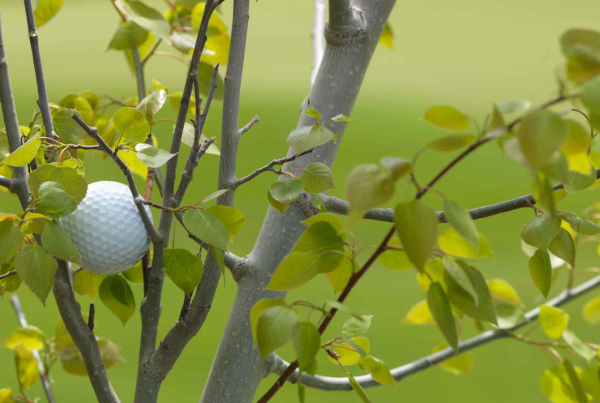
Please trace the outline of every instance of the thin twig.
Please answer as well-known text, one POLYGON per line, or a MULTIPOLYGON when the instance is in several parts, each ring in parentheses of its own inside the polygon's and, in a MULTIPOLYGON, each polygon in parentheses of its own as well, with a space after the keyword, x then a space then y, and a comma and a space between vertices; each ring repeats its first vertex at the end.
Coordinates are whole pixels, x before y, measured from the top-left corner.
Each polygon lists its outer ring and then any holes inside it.
POLYGON ((249 130, 257 123, 261 120, 260 119, 258 115, 255 115, 246 125, 241 128, 240 127, 239 134, 240 136, 247 132, 249 130))
POLYGON ((12 189, 13 181, 12 179, 4 176, 0 175, 0 186, 2 186, 9 190, 11 190, 12 189))
POLYGON ((95 306, 92 302, 89 307, 88 324, 88 328, 89 328, 91 332, 93 332, 95 325, 95 306))
POLYGON ((151 49, 148 53, 141 61, 142 65, 145 65, 148 61, 154 54, 159 46, 161 44, 162 40, 160 37, 155 43, 151 49))
POLYGON ((12 270, 0 275, 0 280, 1 280, 10 276, 17 274, 17 272, 16 270, 12 270))

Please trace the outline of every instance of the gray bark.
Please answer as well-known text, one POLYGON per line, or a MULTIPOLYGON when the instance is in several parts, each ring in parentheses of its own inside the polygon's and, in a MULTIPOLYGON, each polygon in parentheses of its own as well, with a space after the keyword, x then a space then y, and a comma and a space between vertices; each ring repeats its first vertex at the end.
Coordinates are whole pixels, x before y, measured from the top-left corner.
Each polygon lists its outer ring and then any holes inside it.
MULTIPOLYGON (((289 252, 305 228, 300 222, 310 215, 310 201, 303 196, 297 202, 293 203, 284 215, 270 207, 255 246, 244 267, 244 275, 239 281, 237 294, 202 397, 200 402, 240 403, 252 401, 257 387, 266 371, 253 344, 249 320, 249 313, 253 305, 260 299, 285 296, 283 294, 263 290, 278 264, 289 252)), ((350 115, 372 56, 385 24, 396 0, 364 0, 356 2, 355 6, 363 11, 364 24, 353 21, 331 21, 326 32, 327 45, 321 66, 307 102, 321 111, 326 119, 341 113, 350 115)), ((321 162, 331 166, 335 157, 346 126, 346 123, 334 123, 331 128, 341 139, 318 148, 312 153, 285 166, 285 170, 302 168, 313 162, 321 162)), ((312 118, 302 115, 297 126, 311 125, 315 122, 312 118)), ((342 14, 355 18, 355 12, 342 14)), ((294 155, 296 151, 289 149, 288 156, 294 155)))

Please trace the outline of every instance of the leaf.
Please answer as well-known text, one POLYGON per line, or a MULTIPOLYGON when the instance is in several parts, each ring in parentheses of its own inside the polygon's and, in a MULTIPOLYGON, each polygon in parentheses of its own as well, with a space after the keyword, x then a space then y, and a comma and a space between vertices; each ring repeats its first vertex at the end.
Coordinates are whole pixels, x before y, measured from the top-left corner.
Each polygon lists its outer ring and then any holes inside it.
POLYGON ((350 117, 347 116, 343 114, 339 114, 330 119, 334 122, 347 122, 351 120, 350 117))
MULTIPOLYGON (((379 255, 378 259, 383 266, 389 269, 394 270, 410 270, 413 266, 412 262, 408 258, 405 251, 392 249, 387 249, 386 251, 379 255)), ((393 238, 388 242, 388 246, 397 247, 402 248, 402 244, 397 238, 393 238)))
POLYGON ((226 189, 221 189, 214 192, 210 194, 206 197, 200 202, 202 204, 217 198, 226 193, 231 189, 228 188, 226 189))
MULTIPOLYGON (((215 36, 219 35, 220 33, 227 32, 228 28, 221 18, 217 13, 213 13, 210 18, 208 26, 207 35, 208 37, 215 36)), ((196 1, 197 4, 193 7, 192 14, 191 12, 192 25, 195 30, 199 30, 202 20, 203 15, 205 11, 205 3, 196 1)), ((191 0, 185 0, 189 2, 191 0)))
POLYGON ((567 142, 562 147, 561 151, 568 155, 572 155, 584 152, 587 154, 588 149, 592 143, 592 139, 588 130, 586 129, 580 124, 574 120, 566 119, 569 129, 569 137, 567 142))
POLYGON ((0 263, 1 263, 10 259, 19 251, 23 244, 24 240, 24 236, 20 229, 14 224, 12 220, 4 220, 0 222, 0 263))
POLYGON ((319 222, 327 222, 335 229, 339 232, 343 230, 344 225, 338 218, 337 216, 331 213, 324 212, 326 213, 321 213, 314 215, 307 219, 301 222, 308 227, 310 227, 319 222))
POLYGON ((550 257, 547 251, 538 249, 529 261, 529 273, 535 285, 545 298, 547 298, 549 293, 552 282, 552 270, 550 257))
POLYGON ((253 336, 253 342, 256 347, 257 344, 257 328, 258 320, 260 316, 264 311, 268 309, 276 306, 287 307, 286 303, 282 299, 276 298, 278 299, 262 299, 255 303, 255 304, 251 310, 250 315, 251 328, 253 336))
POLYGON ((462 131, 468 129, 469 125, 469 121, 468 117, 458 110, 452 107, 451 106, 440 106, 435 106, 428 109, 425 113, 423 119, 434 126, 447 131, 462 131))
MULTIPOLYGON (((74 99, 72 109, 63 109, 59 110, 53 114, 52 119, 54 124, 54 128, 57 134, 63 143, 78 144, 85 138, 86 134, 79 124, 73 120, 73 108, 75 108, 74 99)), ((78 94, 72 94, 76 96, 78 94)))
POLYGON ((35 170, 29 177, 28 182, 33 198, 40 198, 39 190, 43 182, 50 181, 56 182, 61 185, 64 190, 69 194, 75 205, 78 205, 83 199, 87 192, 87 182, 83 177, 79 175, 75 169, 68 167, 51 164, 46 164, 35 170))
POLYGON ((299 365, 300 371, 302 371, 314 361, 321 345, 321 337, 315 325, 308 321, 296 322, 296 326, 294 330, 292 339, 294 348, 296 352, 297 358, 299 365))
POLYGON ((424 300, 411 307, 401 323, 416 325, 424 325, 435 324, 434 318, 429 308, 427 300, 424 300))
POLYGON ((20 327, 12 332, 8 339, 4 342, 4 346, 13 350, 20 346, 29 351, 40 350, 44 348, 47 339, 41 330, 33 326, 28 326, 24 327, 20 327))
POLYGON ((583 219, 572 213, 568 212, 556 212, 557 216, 568 223, 573 230, 581 234, 586 235, 595 235, 600 234, 600 226, 593 222, 588 220, 583 219))
POLYGON ((37 133, 21 146, 5 158, 1 163, 7 165, 15 167, 19 167, 28 165, 35 157, 36 154, 41 145, 40 134, 41 133, 37 133))
POLYGON ((36 206, 36 211, 43 213, 51 217, 60 217, 68 215, 75 210, 77 206, 73 201, 71 197, 58 182, 46 181, 41 184, 38 191, 39 195, 39 202, 36 206))
MULTIPOLYGON (((74 277, 74 288, 77 293, 81 295, 85 295, 89 296, 92 300, 96 298, 99 292, 99 288, 106 275, 100 274, 96 274, 84 269, 77 271, 74 277)), ((126 271, 126 272, 130 272, 133 268, 126 271)), ((130 278, 126 277, 123 271, 123 275, 128 279, 130 278)))
POLYGON ((569 315, 564 312, 560 309, 549 305, 543 305, 540 307, 539 318, 540 324, 543 330, 550 338, 555 339, 560 338, 567 327, 569 320, 569 315))
POLYGON ((362 320, 353 317, 349 319, 344 323, 342 333, 345 336, 350 338, 355 337, 362 336, 367 333, 371 325, 372 315, 362 316, 362 320))
POLYGON ((245 218, 243 214, 238 210, 232 207, 221 205, 216 205, 218 206, 213 206, 206 209, 206 212, 214 216, 223 224, 226 229, 228 233, 229 241, 233 241, 234 236, 240 232, 244 226, 245 222, 245 218))
POLYGON ((390 170, 375 164, 361 164, 352 169, 348 176, 346 183, 346 196, 349 203, 349 211, 350 221, 349 225, 358 221, 368 209, 380 206, 390 200, 394 193, 394 178, 390 170))
POLYGON ((300 154, 304 152, 327 143, 333 138, 333 133, 328 129, 319 125, 314 125, 312 126, 303 126, 293 130, 288 136, 286 143, 287 145, 295 150, 296 154, 300 154))
POLYGON ((58 266, 56 260, 49 255, 40 247, 27 245, 15 256, 15 266, 18 275, 23 281, 44 304, 54 281, 54 276, 58 266))
POLYGON ((353 267, 352 262, 348 259, 342 258, 338 267, 331 271, 326 273, 329 281, 332 286, 334 293, 337 293, 343 290, 346 286, 353 272, 353 267))
POLYGON ((210 244, 208 250, 209 249, 210 253, 217 263, 222 272, 223 276, 225 275, 225 270, 224 255, 223 250, 216 247, 210 244))
POLYGON ((15 403, 17 402, 14 397, 12 390, 11 390, 7 388, 2 388, 4 389, 0 389, 0 403, 15 403))
POLYGON ((413 201, 400 203, 396 206, 395 211, 394 222, 401 241, 409 258, 418 269, 422 270, 425 266, 430 254, 435 246, 437 237, 438 219, 436 212, 429 207, 415 200, 413 201))
POLYGON ((333 174, 328 166, 318 161, 307 166, 303 172, 300 178, 304 183, 304 191, 311 193, 320 193, 335 188, 333 180, 333 174))
MULTIPOLYGON (((454 375, 461 375, 467 372, 471 371, 474 364, 474 360, 473 355, 467 352, 463 352, 458 355, 437 364, 439 368, 454 375)), ((441 346, 437 346, 432 349, 432 353, 436 353, 445 349, 448 346, 442 345, 441 346)))
POLYGON ((592 123, 594 123, 597 119, 598 114, 600 114, 600 95, 597 93, 600 88, 600 77, 595 77, 584 84, 581 94, 581 100, 584 105, 589 109, 591 116, 592 123))
POLYGON ((427 294, 427 300, 429 309, 438 327, 452 348, 457 352, 458 342, 458 335, 454 318, 449 302, 440 283, 434 282, 430 287, 427 294))
POLYGON ((458 149, 462 148, 472 143, 476 140, 476 136, 469 134, 455 134, 451 135, 448 135, 434 139, 426 143, 426 147, 436 151, 447 152, 454 151, 458 149))
POLYGON ((353 390, 355 391, 363 403, 371 403, 371 402, 366 393, 362 387, 349 372, 346 372, 353 390))
POLYGON ((563 367, 565 368, 567 375, 570 381, 572 387, 575 393, 575 397, 579 403, 587 403, 588 399, 586 393, 583 388, 580 382, 576 371, 571 362, 566 358, 563 363, 563 367))
POLYGON ((487 282, 489 289, 493 299, 497 305, 508 305, 516 307, 522 307, 523 304, 517 292, 510 283, 503 279, 499 278, 494 278, 487 282))
POLYGON ((192 253, 185 249, 164 249, 164 271, 173 282, 187 295, 191 295, 201 279, 203 272, 202 260, 192 253))
POLYGON ((148 37, 148 32, 137 24, 132 20, 121 23, 110 41, 108 48, 116 50, 127 50, 136 48, 144 43, 148 37))
POLYGON ((215 246, 226 251, 228 240, 228 233, 226 228, 218 219, 207 212, 202 210, 197 210, 188 210, 183 217, 183 223, 190 232, 207 243, 215 246))
POLYGON ((546 369, 541 379, 540 385, 543 392, 549 400, 555 403, 577 403, 578 401, 575 395, 575 391, 571 379, 568 374, 564 365, 560 365, 551 369, 546 369))
POLYGON ((102 282, 99 289, 99 295, 101 300, 108 309, 116 316, 117 316, 124 326, 133 315, 135 312, 135 301, 134 296, 130 287, 126 280, 122 276, 116 275, 108 275, 102 282))
POLYGON ((480 241, 478 232, 474 221, 468 212, 455 202, 446 199, 444 202, 444 213, 447 220, 458 233, 474 247, 477 249, 480 241))
POLYGON ((448 259, 443 259, 444 267, 448 275, 465 291, 472 297, 476 306, 479 303, 477 291, 475 289, 470 277, 467 273, 462 267, 466 265, 461 261, 460 263, 450 258, 446 258, 448 259))
POLYGON ((521 230, 521 238, 528 244, 543 250, 548 249, 549 245, 560 229, 561 221, 554 213, 546 212, 540 216, 536 217, 528 222, 521 230))
POLYGON ((589 324, 594 325, 600 322, 600 297, 596 297, 588 302, 586 304, 583 308, 582 313, 583 317, 589 324))
POLYGON ((273 274, 267 287, 268 290, 279 291, 284 291, 296 288, 306 283, 320 273, 320 269, 319 258, 312 253, 292 252, 283 259, 273 274))
POLYGON ((568 345, 579 355, 587 361, 588 365, 596 356, 596 351, 589 347, 585 344, 570 330, 566 329, 563 333, 562 336, 568 345))
POLYGON ((303 111, 307 116, 312 117, 318 121, 322 119, 323 118, 322 114, 314 107, 310 106, 303 111))
POLYGON ((154 115, 163 107, 166 101, 167 97, 167 90, 162 89, 152 91, 149 95, 142 99, 136 108, 144 113, 144 115, 150 124, 152 125, 154 124, 153 119, 154 115))
MULTIPOLYGON (((189 123, 185 123, 184 126, 182 136, 182 142, 188 146, 193 147, 193 145, 195 130, 193 126, 189 123)), ((220 155, 220 152, 217 146, 213 143, 207 148, 206 154, 220 155)), ((202 134, 201 135, 199 140, 199 144, 204 143, 208 138, 202 134)))
POLYGON ((384 362, 377 358, 370 355, 365 356, 367 357, 361 357, 358 363, 361 369, 368 371, 375 380, 381 384, 393 387, 395 386, 395 381, 389 369, 384 362))
POLYGON ((383 31, 379 39, 378 44, 382 45, 390 49, 393 49, 394 45, 394 35, 390 24, 386 23, 384 27, 383 31))
POLYGON ((458 263, 468 276, 478 297, 477 304, 473 297, 467 292, 446 272, 444 278, 447 285, 447 294, 451 303, 466 314, 480 321, 489 322, 493 324, 497 324, 497 320, 491 294, 487 284, 481 273, 475 268, 459 260, 458 263))
POLYGON ((78 264, 79 266, 83 266, 82 256, 76 248, 69 237, 61 226, 56 221, 52 221, 45 226, 42 236, 42 240, 43 248, 50 254, 60 259, 78 264))
POLYGON ((555 255, 560 258, 564 260, 568 263, 573 267, 575 266, 575 261, 576 251, 574 241, 569 232, 562 228, 559 228, 558 232, 554 238, 551 242, 548 249, 555 255))
POLYGON ((279 202, 273 198, 270 191, 268 189, 267 193, 267 196, 269 204, 278 211, 282 214, 284 214, 287 209, 290 206, 279 202))
POLYGON ((116 0, 115 4, 121 12, 130 18, 141 27, 157 36, 168 43, 171 30, 169 23, 165 19, 160 12, 153 8, 148 6, 141 1, 133 0, 116 0))
POLYGON ((142 112, 133 108, 125 107, 116 111, 113 117, 113 122, 117 131, 123 136, 123 142, 139 143, 143 143, 145 142, 150 131, 150 127, 142 112))
POLYGON ((152 168, 158 168, 163 165, 172 158, 176 156, 176 154, 172 154, 166 151, 144 143, 138 143, 135 147, 136 151, 137 151, 136 155, 141 162, 145 165, 152 168))
POLYGON ((569 134, 567 124, 555 113, 545 110, 537 110, 526 115, 520 123, 517 136, 522 152, 530 166, 535 169, 542 168, 550 163, 553 156, 565 144, 568 139, 569 134))
POLYGON ((380 160, 381 166, 388 169, 390 171, 392 179, 396 182, 398 180, 406 174, 409 173, 413 163, 409 160, 404 158, 390 157, 385 157, 380 160))
POLYGON ((34 17, 36 26, 38 29, 44 25, 49 21, 59 12, 63 5, 64 0, 40 0, 37 4, 34 10, 34 17))
POLYGON ((30 388, 38 381, 39 377, 38 367, 36 359, 32 352, 23 346, 21 345, 14 348, 14 354, 17 371, 17 375, 20 387, 21 390, 25 390, 30 388))
POLYGON ((474 248, 467 240, 458 234, 454 228, 449 228, 441 234, 439 234, 438 241, 440 248, 445 252, 451 255, 467 258, 493 258, 493 253, 487 239, 482 235, 478 233, 478 247, 474 248))
POLYGON ((365 353, 365 357, 369 353, 370 349, 370 343, 368 339, 364 337, 357 337, 349 339, 353 344, 357 345, 358 349, 349 342, 345 342, 340 345, 344 347, 334 347, 332 350, 339 358, 336 360, 328 356, 329 361, 333 363, 337 363, 338 362, 342 365, 347 366, 354 365, 358 364, 361 354, 356 350, 361 349, 365 353))
POLYGON ((298 199, 302 191, 304 184, 303 180, 297 179, 289 179, 281 181, 277 181, 271 184, 269 188, 269 192, 274 200, 286 206, 298 199))
POLYGON ((290 308, 282 306, 274 306, 263 311, 258 318, 257 327, 257 341, 261 354, 261 359, 266 358, 269 354, 285 344, 292 339, 297 324, 299 319, 296 311, 290 308))
MULTIPOLYGON (((170 105, 175 111, 179 111, 183 94, 182 92, 175 92, 170 95, 170 105)), ((195 115, 196 101, 194 97, 190 97, 189 102, 187 114, 195 115)), ((191 127, 192 139, 193 141, 194 126, 189 123, 185 123, 191 127)), ((191 145, 191 143, 187 145, 191 145)))
POLYGON ((585 369, 579 373, 580 380, 582 385, 586 391, 596 399, 600 399, 600 364, 592 367, 585 369))
MULTIPOLYGON (((11 275, 0 280, 0 296, 3 296, 5 292, 15 292, 19 287, 22 281, 18 274, 16 275, 11 275)), ((5 274, 10 271, 14 270, 14 259, 0 265, 0 274, 5 274)))
POLYGON ((524 100, 513 100, 507 101, 498 104, 498 109, 501 114, 505 115, 509 115, 521 113, 525 111, 531 107, 531 102, 524 100))

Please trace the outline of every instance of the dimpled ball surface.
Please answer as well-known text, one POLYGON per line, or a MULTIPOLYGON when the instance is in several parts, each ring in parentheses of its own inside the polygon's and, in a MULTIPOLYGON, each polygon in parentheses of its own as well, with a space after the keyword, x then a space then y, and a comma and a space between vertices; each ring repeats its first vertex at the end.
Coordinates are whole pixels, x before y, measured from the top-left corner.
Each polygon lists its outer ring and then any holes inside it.
MULTIPOLYGON (((60 220, 61 225, 81 254, 85 269, 95 273, 117 273, 132 267, 147 252, 150 240, 140 215, 133 200, 129 187, 121 183, 110 181, 101 181, 90 184, 85 197, 74 212, 60 220)), ((145 206, 146 210, 150 213, 149 207, 145 206)))

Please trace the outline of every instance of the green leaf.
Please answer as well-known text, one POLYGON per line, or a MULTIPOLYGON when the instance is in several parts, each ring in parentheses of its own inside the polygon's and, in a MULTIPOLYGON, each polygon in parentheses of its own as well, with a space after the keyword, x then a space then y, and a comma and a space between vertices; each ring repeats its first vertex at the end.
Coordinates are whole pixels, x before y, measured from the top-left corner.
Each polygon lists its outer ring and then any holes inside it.
POLYGON ((539 249, 545 250, 549 248, 550 243, 557 234, 561 224, 561 220, 554 214, 549 212, 545 212, 540 216, 534 218, 527 223, 521 230, 521 237, 526 243, 539 249))
POLYGON ((333 174, 330 168, 326 165, 318 161, 307 166, 303 172, 300 178, 304 183, 304 191, 311 193, 320 193, 335 188, 333 180, 333 174))
POLYGON ((73 201, 71 197, 63 188, 59 183, 51 181, 46 181, 41 184, 38 191, 39 195, 39 202, 36 206, 36 211, 55 217, 62 217, 68 215, 75 210, 77 206, 73 201))
POLYGON ((567 359, 564 359, 563 366, 565 369, 571 385, 573 389, 577 402, 582 403, 587 403, 588 401, 587 395, 582 386, 576 371, 571 362, 567 359))
POLYGON ((451 258, 447 258, 442 260, 447 274, 465 291, 472 297, 476 306, 479 303, 478 298, 478 294, 474 287, 470 277, 467 273, 463 268, 466 264, 462 261, 458 262, 451 258))
POLYGON ((343 114, 339 114, 330 119, 335 122, 347 122, 351 120, 350 117, 347 116, 343 114))
POLYGON ((569 315, 564 312, 560 309, 549 305, 543 305, 540 308, 539 319, 540 324, 543 330, 550 338, 555 339, 560 338, 567 327, 569 320, 569 315))
POLYGON ((346 183, 346 194, 349 205, 349 212, 350 220, 349 225, 358 221, 368 209, 380 206, 390 200, 394 193, 394 177, 389 169, 373 164, 364 164, 354 167, 348 176, 346 183))
POLYGON ((145 165, 152 168, 158 168, 163 165, 177 154, 172 154, 166 151, 144 143, 138 143, 135 147, 136 151, 137 151, 136 155, 141 162, 145 165))
POLYGON ((333 133, 328 129, 319 125, 314 125, 312 126, 305 126, 297 128, 290 133, 286 141, 287 145, 295 150, 296 154, 299 154, 309 150, 327 143, 333 138, 333 133))
POLYGON ((561 219, 569 224, 573 230, 581 234, 586 235, 595 235, 600 234, 600 226, 597 224, 591 221, 583 219, 572 213, 568 212, 557 212, 556 215, 561 219))
POLYGON ((20 344, 14 350, 15 363, 17 368, 17 375, 21 391, 22 390, 26 390, 33 386, 39 379, 38 365, 36 359, 32 352, 20 344))
POLYGON ((458 149, 462 148, 472 143, 476 140, 476 136, 469 134, 451 134, 453 135, 448 135, 434 139, 426 143, 426 147, 430 149, 443 152, 447 152, 454 151, 458 149))
POLYGON ((123 136, 123 142, 139 143, 143 143, 146 141, 148 133, 150 133, 150 127, 143 113, 135 108, 124 107, 116 111, 113 117, 113 122, 117 131, 123 136))
POLYGON ((152 125, 154 124, 153 119, 154 115, 162 108, 166 101, 167 97, 167 91, 163 89, 152 91, 149 95, 142 99, 136 108, 144 113, 144 115, 150 124, 152 125))
POLYGON ((217 198, 226 193, 231 189, 228 188, 226 189, 221 189, 211 193, 200 202, 202 204, 217 198))
MULTIPOLYGON (((22 281, 19 275, 11 275, 0 280, 0 296, 3 296, 5 292, 15 292, 19 287, 22 281)), ((10 271, 14 270, 14 259, 0 265, 0 275, 8 273, 10 271)))
POLYGON ((448 131, 462 131, 468 129, 469 125, 469 121, 468 117, 458 110, 452 107, 451 106, 435 106, 428 109, 423 118, 427 122, 441 129, 448 131))
POLYGON ((49 255, 40 247, 27 245, 15 256, 15 267, 19 276, 23 281, 44 304, 53 284, 56 271, 58 266, 56 260, 49 255))
POLYGON ((300 371, 302 371, 314 361, 319 350, 320 349, 321 341, 320 335, 315 325, 308 321, 301 321, 296 323, 296 327, 294 330, 292 339, 297 358, 299 365, 300 371))
MULTIPOLYGON (((272 276, 267 288, 268 290, 279 291, 287 291, 298 287, 309 281, 321 272, 322 264, 319 257, 313 253, 297 252, 292 252, 283 259, 272 276)), ((330 255, 337 256, 341 259, 341 255, 330 255)), ((336 268, 338 266, 333 266, 332 270, 336 268)))
POLYGON ((545 298, 547 298, 549 293, 552 282, 552 269, 549 255, 547 251, 538 249, 529 261, 529 273, 535 285, 545 298))
POLYGON ((396 206, 395 211, 394 222, 401 241, 409 258, 418 269, 422 270, 436 244, 438 224, 438 218, 436 212, 429 207, 415 200, 413 201, 400 203, 396 206))
POLYGON ((240 232, 244 226, 245 222, 245 218, 243 214, 238 210, 232 207, 221 205, 217 205, 206 209, 206 212, 212 215, 218 219, 225 227, 228 233, 229 240, 233 241, 234 236, 240 232))
POLYGON ((5 158, 1 163, 7 165, 15 167, 19 167, 28 165, 35 157, 36 154, 41 145, 40 133, 38 133, 32 137, 25 143, 5 158))
MULTIPOLYGON (((170 105, 175 111, 179 111, 183 94, 182 92, 175 92, 170 95, 170 105)), ((190 97, 187 114, 195 115, 196 101, 194 97, 190 97)), ((192 131, 192 140, 193 138, 194 128, 192 124, 186 123, 192 131)), ((189 145, 191 146, 191 142, 189 145)))
POLYGON ((38 29, 44 25, 49 21, 59 12, 63 5, 64 0, 39 0, 34 10, 34 17, 36 26, 38 29))
POLYGON ((287 206, 288 205, 298 199, 302 191, 304 184, 303 180, 297 179, 289 179, 282 181, 277 181, 271 184, 269 188, 269 192, 273 199, 278 202, 287 206))
POLYGON ((444 202, 444 212, 445 216, 448 221, 464 239, 468 241, 471 245, 477 249, 479 244, 479 235, 475 223, 468 212, 455 202, 446 199, 444 202))
POLYGON ((201 279, 203 272, 202 260, 192 253, 185 249, 164 249, 164 271, 173 282, 187 295, 191 295, 201 279))
POLYGON ((546 369, 541 379, 540 385, 543 392, 549 400, 555 403, 579 403, 575 395, 575 391, 564 365, 560 365, 551 369, 546 369))
POLYGON ((281 299, 262 299, 255 303, 250 313, 250 319, 254 345, 257 345, 257 328, 258 320, 261 314, 266 310, 273 307, 278 306, 283 307, 287 307, 286 303, 281 299))
POLYGON ((349 372, 346 372, 353 390, 355 391, 363 403, 371 403, 371 401, 366 394, 366 393, 362 387, 349 372))
POLYGON ((87 182, 83 177, 78 174, 76 170, 70 167, 56 165, 51 163, 40 167, 29 176, 28 183, 32 194, 35 199, 40 197, 39 191, 42 184, 47 181, 52 181, 61 185, 64 190, 69 194, 75 205, 79 204, 83 199, 87 192, 87 182))
POLYGON ((359 313, 353 309, 337 301, 329 300, 327 300, 325 306, 331 308, 335 308, 336 310, 348 313, 358 320, 361 321, 366 321, 365 316, 359 313))
POLYGON ((600 297, 596 297, 588 302, 586 304, 583 308, 582 313, 583 317, 589 324, 594 325, 600 322, 600 297))
POLYGON ((316 108, 312 107, 309 107, 305 109, 304 112, 307 116, 312 117, 317 120, 321 120, 322 119, 322 115, 316 108))
POLYGON ((364 315, 361 320, 353 317, 349 319, 344 323, 342 331, 343 335, 350 338, 362 336, 366 334, 369 329, 371 325, 372 315, 364 315))
POLYGON ((261 352, 261 358, 264 359, 272 352, 281 347, 291 340, 299 320, 298 315, 294 309, 282 306, 274 306, 263 311, 258 318, 257 327, 257 343, 261 352))
POLYGON ((99 289, 99 295, 101 300, 108 309, 125 325, 135 312, 135 299, 131 289, 127 281, 122 276, 116 275, 108 275, 102 282, 99 289))
MULTIPOLYGON (((208 250, 209 248, 210 253, 213 257, 217 263, 222 272, 223 276, 225 275, 225 270, 224 255, 223 250, 216 247, 210 244, 208 250)), ((225 278, 224 281, 225 283, 225 278)))
MULTIPOLYGON (((61 141, 64 143, 73 144, 78 144, 85 138, 86 134, 79 124, 73 120, 73 110, 72 109, 61 109, 53 114, 52 119, 54 124, 54 128, 61 141)), ((73 108, 75 107, 73 99, 73 108)))
POLYGON ((377 358, 370 355, 365 356, 367 357, 361 357, 358 362, 359 367, 364 370, 367 370, 376 381, 383 385, 394 387, 395 385, 395 381, 388 368, 384 362, 377 358))
POLYGON ((430 287, 427 294, 427 300, 429 309, 438 327, 452 348, 457 352, 458 342, 458 335, 454 318, 449 302, 440 283, 434 282, 430 287))
POLYGON ((531 102, 524 100, 513 100, 507 101, 498 104, 498 109, 501 114, 505 115, 509 115, 521 113, 525 111, 531 107, 531 102))
POLYGON ((493 253, 487 239, 482 235, 478 233, 478 247, 474 248, 467 240, 457 233, 454 228, 449 228, 441 234, 439 234, 438 241, 440 248, 445 252, 451 255, 467 258, 493 258, 493 253))
POLYGON ((24 240, 24 236, 20 229, 14 224, 12 220, 4 220, 0 222, 0 263, 1 263, 10 259, 19 251, 23 244, 24 240))
MULTIPOLYGON (((405 251, 392 249, 387 249, 386 251, 379 255, 378 259, 383 266, 389 269, 394 270, 408 270, 413 268, 413 264, 408 258, 405 251)), ((388 242, 388 246, 403 248, 402 244, 397 238, 393 238, 388 242)))
POLYGON ((278 211, 282 214, 284 214, 287 209, 290 206, 279 202, 272 197, 270 190, 267 191, 267 196, 269 204, 278 211))
POLYGON ((523 304, 517 292, 511 284, 507 281, 503 279, 499 278, 495 278, 488 281, 487 282, 490 292, 494 301, 496 305, 507 305, 515 307, 522 307, 523 304))
POLYGON ((599 92, 600 86, 600 77, 596 77, 588 81, 587 81, 583 87, 581 94, 581 100, 583 104, 587 107, 592 115, 598 116, 600 113, 600 96, 599 92))
POLYGON ((226 228, 217 218, 205 211, 204 210, 188 210, 183 217, 183 223, 190 232, 207 243, 215 246, 226 251, 228 240, 228 233, 226 228))
POLYGON ((132 20, 122 22, 110 41, 108 48, 116 50, 127 50, 136 48, 143 44, 148 39, 148 32, 142 28, 132 20))
POLYGON ((596 356, 596 351, 589 347, 580 340, 573 332, 566 328, 562 335, 563 338, 570 347, 579 355, 587 361, 588 365, 596 356))
POLYGON ((344 347, 336 347, 331 350, 338 356, 337 360, 333 359, 332 357, 328 356, 329 361, 333 363, 339 363, 345 366, 354 365, 358 364, 362 352, 365 357, 370 352, 370 343, 368 339, 364 337, 354 337, 340 345, 344 347))
POLYGON ((85 91, 80 94, 80 98, 81 97, 87 101, 92 109, 95 110, 98 108, 99 104, 99 98, 97 94, 91 91, 85 91))
POLYGON ((19 345, 30 351, 39 350, 44 348, 47 338, 39 328, 32 326, 28 326, 24 327, 20 327, 12 332, 8 339, 4 342, 4 346, 10 349, 16 349, 19 345))
POLYGON ((576 252, 574 241, 569 232, 562 228, 559 228, 558 232, 554 238, 551 242, 548 248, 554 255, 564 260, 568 263, 573 267, 575 266, 575 262, 576 252))
POLYGON ((429 308, 427 300, 423 300, 410 308, 410 309, 402 321, 402 323, 408 324, 419 325, 424 325, 435 324, 434 318, 429 308))
POLYGON ((580 380, 582 385, 587 392, 592 395, 595 400, 600 399, 600 364, 592 367, 584 369, 583 371, 579 373, 580 380))
POLYGON ((153 8, 148 6, 141 1, 133 0, 116 0, 115 4, 123 14, 129 17, 142 28, 154 34, 168 43, 171 30, 169 23, 168 23, 160 12, 153 8))
POLYGON ((324 212, 326 213, 321 213, 314 215, 307 219, 301 222, 308 227, 310 227, 315 224, 319 222, 327 222, 335 229, 340 233, 343 229, 343 223, 339 220, 337 216, 331 213, 324 212))
MULTIPOLYGON (((439 368, 454 375, 461 375, 467 372, 471 371, 474 364, 474 359, 472 354, 465 352, 437 364, 439 368)), ((445 349, 448 346, 442 345, 441 346, 437 346, 432 349, 432 353, 436 353, 445 349)))
MULTIPOLYGON (((81 295, 86 295, 94 299, 98 296, 100 286, 106 275, 100 274, 96 274, 84 269, 77 271, 74 277, 74 288, 77 293, 81 295)), ((126 271, 133 270, 133 268, 126 271)))
POLYGON ((568 127, 564 120, 558 115, 552 112, 545 110, 537 110, 526 115, 523 119, 519 126, 517 135, 522 152, 527 161, 532 168, 537 169, 542 168, 550 163, 555 153, 561 149, 568 139, 569 134, 568 127))
POLYGON ((475 268, 459 260, 457 262, 469 277, 474 289, 478 296, 477 303, 473 297, 467 292, 446 272, 444 278, 447 285, 447 294, 451 303, 465 313, 477 320, 497 324, 497 319, 491 294, 487 284, 481 273, 475 268))
POLYGON ((42 236, 42 240, 43 248, 50 254, 60 259, 78 264, 79 266, 83 266, 83 263, 81 255, 72 242, 70 238, 56 221, 52 221, 45 226, 42 236))
POLYGON ((326 273, 326 275, 333 289, 334 293, 337 293, 343 290, 346 286, 353 272, 353 264, 349 259, 343 258, 340 262, 339 266, 330 272, 326 273))

